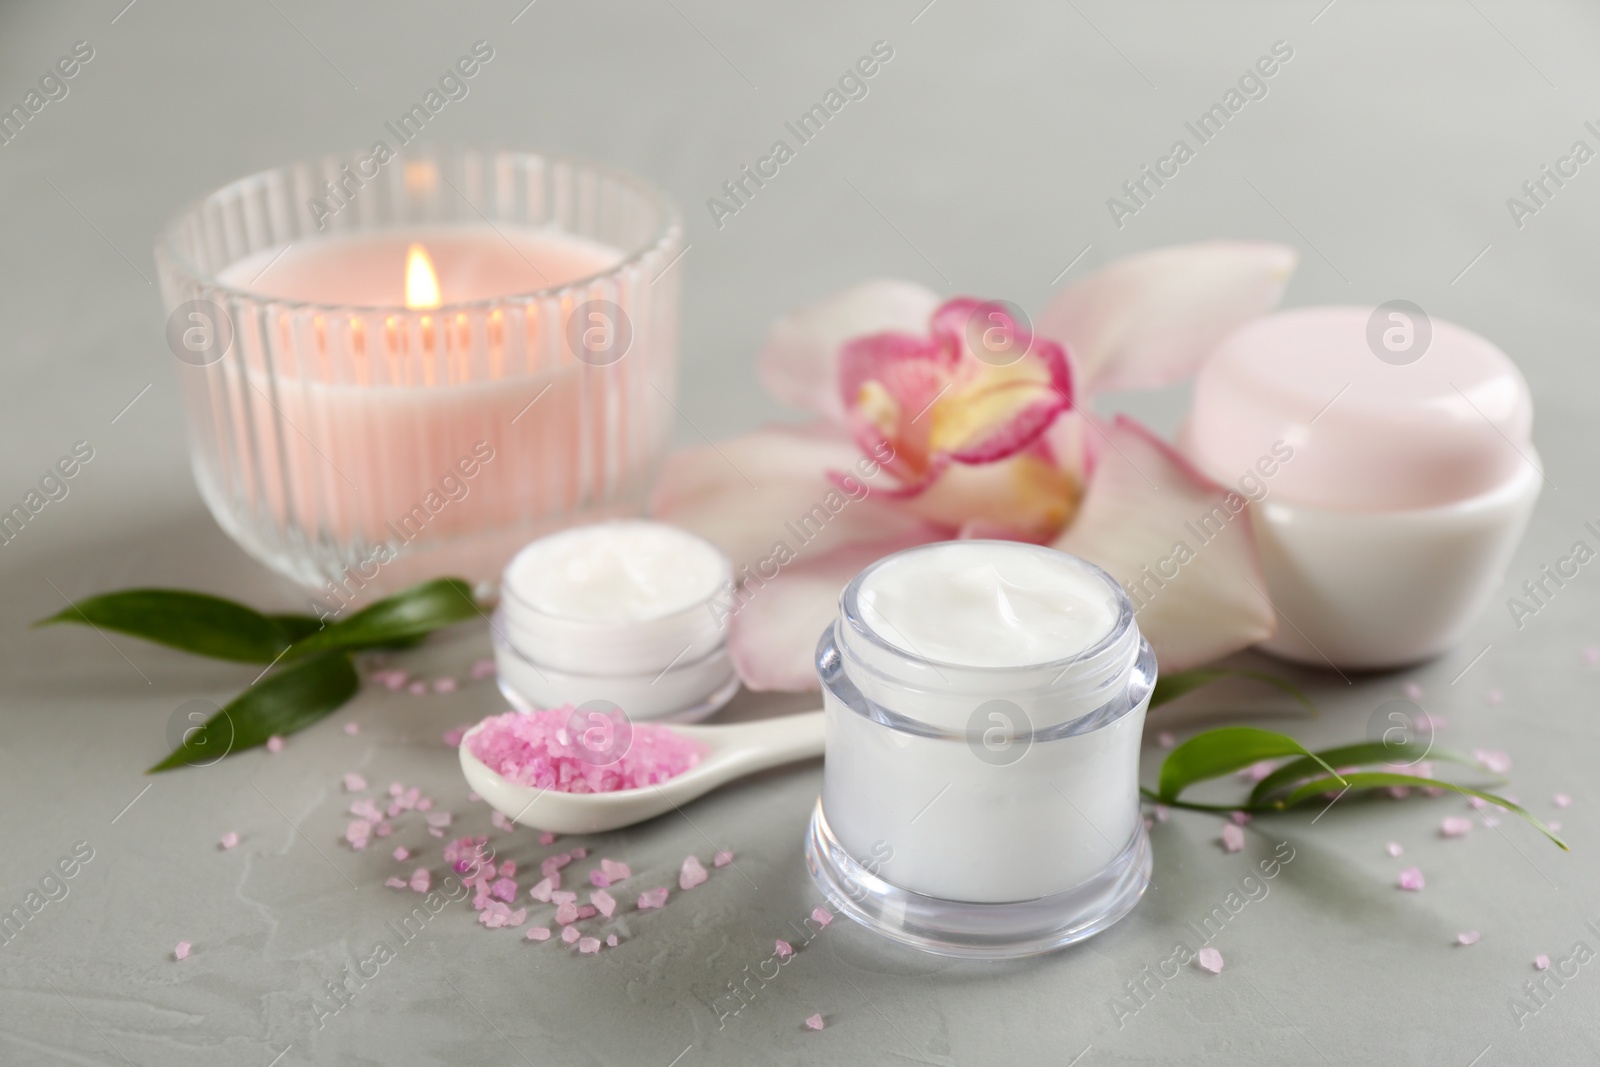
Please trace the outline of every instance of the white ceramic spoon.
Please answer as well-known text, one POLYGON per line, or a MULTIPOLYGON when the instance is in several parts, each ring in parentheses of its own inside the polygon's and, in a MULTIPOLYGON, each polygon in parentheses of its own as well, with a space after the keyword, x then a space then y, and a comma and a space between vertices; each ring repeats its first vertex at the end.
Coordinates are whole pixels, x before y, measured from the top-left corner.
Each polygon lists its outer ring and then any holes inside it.
POLYGON ((603 793, 572 793, 514 784, 481 762, 470 750, 468 742, 483 724, 468 730, 459 747, 460 762, 468 783, 488 804, 512 820, 537 829, 570 834, 604 832, 644 821, 679 807, 732 780, 754 772, 824 753, 824 713, 819 710, 736 725, 669 725, 671 729, 706 745, 708 750, 698 764, 674 778, 643 788, 603 793))

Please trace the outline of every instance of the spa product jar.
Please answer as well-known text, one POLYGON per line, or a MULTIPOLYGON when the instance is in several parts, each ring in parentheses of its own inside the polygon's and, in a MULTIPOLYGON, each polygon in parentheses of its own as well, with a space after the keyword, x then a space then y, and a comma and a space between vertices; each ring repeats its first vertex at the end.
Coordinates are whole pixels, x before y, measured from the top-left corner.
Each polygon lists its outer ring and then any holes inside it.
POLYGON ((1124 592, 1109 575, 1086 561, 1048 548, 1015 542, 971 540, 922 545, 884 558, 854 577, 840 597, 840 615, 819 641, 817 660, 827 719, 823 789, 805 847, 813 879, 839 910, 887 937, 942 955, 999 959, 1044 953, 1108 928, 1135 905, 1149 879, 1151 857, 1139 807, 1137 754, 1157 667, 1124 592))
MULTIPOLYGON (((1290 660, 1347 670, 1398 667, 1440 655, 1456 643, 1496 589, 1530 517, 1543 481, 1541 462, 1531 443, 1532 404, 1527 384, 1509 357, 1486 339, 1402 301, 1377 307, 1309 307, 1258 319, 1224 340, 1197 377, 1192 413, 1181 436, 1184 448, 1201 470, 1252 502, 1245 512, 1254 529, 1269 597, 1278 616, 1278 631, 1260 647, 1290 660)), ((1216 526, 1235 519, 1220 509, 1197 523, 1216 526)))
POLYGON ((490 625, 500 688, 512 705, 524 711, 573 705, 608 712, 618 707, 631 719, 695 720, 707 716, 732 698, 739 685, 726 645, 731 563, 719 549, 696 535, 670 525, 643 520, 620 520, 572 528, 534 541, 512 558, 501 579, 502 599, 490 625))

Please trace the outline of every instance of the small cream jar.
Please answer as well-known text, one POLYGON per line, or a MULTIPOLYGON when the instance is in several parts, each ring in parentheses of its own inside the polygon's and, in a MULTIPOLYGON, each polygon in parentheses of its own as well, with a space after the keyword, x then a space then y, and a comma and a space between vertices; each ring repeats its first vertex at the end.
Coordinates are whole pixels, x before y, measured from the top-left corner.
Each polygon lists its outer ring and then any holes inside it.
POLYGON ((1134 906, 1148 881, 1151 858, 1139 808, 1138 759, 1142 727, 1157 669, 1123 589, 1103 571, 1076 557, 1032 544, 973 540, 923 545, 883 558, 853 579, 841 595, 839 616, 819 642, 817 660, 826 717, 824 784, 805 847, 813 880, 842 912, 885 936, 933 953, 976 958, 1007 958, 1042 953, 1089 936, 1109 926, 1134 906))
POLYGON ((512 704, 523 711, 602 701, 618 706, 631 718, 690 721, 708 716, 734 696, 739 684, 725 646, 727 613, 718 609, 733 577, 726 555, 705 540, 671 525, 639 520, 625 520, 571 528, 534 541, 519 552, 506 567, 501 584, 501 602, 491 624, 500 689, 512 704))
POLYGON ((1531 438, 1532 406, 1527 384, 1511 360, 1489 341, 1452 323, 1429 318, 1413 305, 1397 302, 1379 307, 1309 307, 1258 319, 1224 340, 1197 377, 1193 409, 1181 436, 1183 448, 1202 471, 1245 496, 1279 629, 1260 647, 1284 658, 1313 665, 1355 669, 1395 668, 1437 656, 1454 646, 1497 588, 1532 512, 1544 478, 1531 438))

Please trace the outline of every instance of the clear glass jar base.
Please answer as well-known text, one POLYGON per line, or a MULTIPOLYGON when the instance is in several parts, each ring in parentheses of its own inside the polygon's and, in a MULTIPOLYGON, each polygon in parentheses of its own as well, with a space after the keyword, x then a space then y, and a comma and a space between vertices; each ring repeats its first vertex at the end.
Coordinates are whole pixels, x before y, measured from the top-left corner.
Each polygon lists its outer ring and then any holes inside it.
POLYGON ((807 835, 805 851, 810 876, 835 908, 850 918, 885 937, 928 953, 961 958, 1001 960, 1041 955, 1088 938, 1108 928, 1135 907, 1151 878, 1152 854, 1142 821, 1127 846, 1101 873, 1070 890, 1049 897, 1011 903, 979 903, 944 900, 916 893, 886 882, 856 860, 831 833, 819 798, 807 835))

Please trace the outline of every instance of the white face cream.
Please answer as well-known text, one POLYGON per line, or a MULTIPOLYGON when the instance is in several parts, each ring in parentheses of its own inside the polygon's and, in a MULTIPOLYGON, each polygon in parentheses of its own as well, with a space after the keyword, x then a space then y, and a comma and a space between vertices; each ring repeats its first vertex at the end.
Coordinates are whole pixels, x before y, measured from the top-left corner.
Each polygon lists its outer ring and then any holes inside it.
POLYGON ((662 523, 628 520, 572 528, 530 543, 508 564, 502 580, 502 603, 492 626, 501 689, 515 706, 527 710, 606 700, 636 719, 703 717, 727 701, 738 687, 725 647, 725 614, 714 610, 714 601, 731 583, 731 564, 717 548, 693 534, 662 523))
POLYGON ((999 958, 1047 951, 1100 931, 1133 907, 1148 880, 1150 857, 1139 810, 1138 759, 1144 716, 1155 680, 1154 656, 1138 631, 1127 596, 1110 576, 1080 558, 1018 542, 964 541, 920 546, 881 560, 855 578, 841 596, 839 618, 817 647, 828 730, 823 791, 806 846, 813 878, 841 910, 881 933, 922 949, 952 955, 999 958))
POLYGON ((1064 555, 1014 551, 1009 543, 953 540, 913 554, 895 556, 872 570, 858 591, 861 616, 870 628, 890 643, 921 658, 952 664, 980 667, 1017 667, 1066 659, 1092 646, 1109 632, 1117 619, 1117 597, 1100 578, 1064 555))

